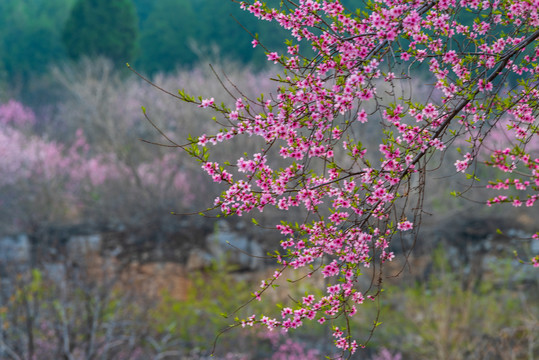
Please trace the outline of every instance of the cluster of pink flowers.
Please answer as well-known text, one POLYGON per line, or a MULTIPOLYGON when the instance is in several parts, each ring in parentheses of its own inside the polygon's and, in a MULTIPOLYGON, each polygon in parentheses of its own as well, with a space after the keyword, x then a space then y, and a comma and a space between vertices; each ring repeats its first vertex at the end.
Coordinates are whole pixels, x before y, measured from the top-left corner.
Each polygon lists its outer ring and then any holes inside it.
MULTIPOLYGON (((510 115, 515 145, 506 149, 495 149, 488 164, 507 173, 520 169, 527 179, 511 179, 493 183, 492 189, 502 190, 511 185, 521 191, 528 191, 526 205, 534 205, 539 187, 539 158, 531 154, 526 146, 537 141, 538 126, 535 88, 539 80, 539 48, 535 48, 539 35, 538 6, 531 1, 381 0, 372 2, 360 13, 349 13, 338 0, 300 0, 294 8, 273 9, 258 1, 241 3, 241 7, 263 21, 274 21, 290 32, 294 42, 285 53, 268 52, 269 62, 280 63, 286 71, 278 77, 279 88, 271 100, 240 98, 232 109, 218 109, 227 120, 225 128, 216 135, 202 135, 188 151, 202 163, 202 167, 215 181, 229 183, 229 188, 214 202, 224 213, 238 215, 272 206, 282 210, 298 207, 306 209, 311 216, 301 224, 285 223, 277 227, 283 236, 282 251, 275 258, 284 268, 309 268, 309 276, 319 272, 328 282, 325 296, 311 294, 275 319, 254 316, 244 321, 244 325, 263 324, 271 328, 296 328, 305 322, 315 320, 321 323, 331 319, 352 317, 365 297, 375 299, 380 293, 380 285, 361 292, 357 285, 362 268, 376 265, 377 269, 395 256, 390 250, 392 236, 402 232, 415 230, 416 212, 406 206, 406 199, 412 191, 421 192, 425 186, 416 182, 432 152, 447 150, 455 138, 480 139, 504 115, 510 115), (266 144, 261 152, 223 165, 208 160, 200 148, 245 135, 262 137, 266 144), (428 70, 441 101, 401 98, 395 89, 419 70, 428 70), (364 123, 380 118, 385 129, 379 147, 380 161, 376 162, 361 142, 364 123), (506 76, 525 80, 517 90, 500 90, 506 76), (298 44, 307 43, 314 52, 313 58, 305 59, 298 55, 298 44), (471 11, 479 20, 470 25, 461 22, 465 11, 471 11), (286 162, 287 166, 272 166, 273 155, 286 162)), ((333 334, 336 346, 352 354, 360 346, 346 330, 335 328, 333 334)), ((471 150, 454 163, 458 172, 467 172, 477 160, 479 144, 470 140, 471 150)), ((518 197, 495 197, 490 203, 510 201, 519 206, 518 197)), ((277 280, 275 276, 266 280, 258 298, 277 280)), ((209 100, 202 100, 199 105, 207 108, 209 100)))

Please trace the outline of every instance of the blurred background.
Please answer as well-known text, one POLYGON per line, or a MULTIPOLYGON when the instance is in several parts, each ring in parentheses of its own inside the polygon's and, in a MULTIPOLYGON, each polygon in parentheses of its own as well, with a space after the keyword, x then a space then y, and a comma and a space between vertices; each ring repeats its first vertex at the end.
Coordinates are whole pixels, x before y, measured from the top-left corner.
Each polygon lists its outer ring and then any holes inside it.
MULTIPOLYGON (((269 51, 281 51, 288 34, 274 24, 258 21, 228 0, 1 0, 0 5, 0 359, 209 359, 217 334, 237 317, 244 318, 256 312, 277 316, 280 311, 271 304, 287 305, 307 292, 321 293, 324 283, 316 279, 299 285, 285 282, 264 301, 249 304, 232 313, 252 298, 250 293, 273 272, 275 263, 262 257, 279 246, 279 233, 253 226, 250 218, 209 218, 184 214, 204 211, 222 190, 200 171, 200 165, 177 149, 141 143, 165 141, 144 117, 140 106, 163 132, 177 142, 219 129, 212 113, 178 101, 148 85, 126 67, 126 63, 158 85, 174 93, 180 88, 195 96, 215 97, 217 102, 233 104, 216 75, 252 98, 275 89, 263 49, 251 46, 254 34, 269 51)), ((523 258, 539 252, 539 242, 530 238, 539 221, 537 210, 483 206, 487 194, 477 190, 469 199, 451 197, 450 191, 467 189, 469 183, 454 175, 454 153, 434 163, 428 187, 422 231, 417 239, 403 238, 391 245, 398 258, 388 267, 385 292, 378 302, 364 305, 352 326, 362 341, 368 339, 374 321, 382 322, 357 359, 531 359, 539 357, 539 297, 537 272, 515 259, 514 250, 523 258)), ((328 329, 313 325, 288 334, 267 333, 262 329, 230 329, 217 340, 215 359, 318 359, 335 352, 328 329)), ((243 152, 256 152, 262 143, 247 137, 221 147, 215 160, 233 160, 243 152)), ((266 211, 255 216, 261 225, 278 224, 284 213, 266 211)), ((380 126, 370 123, 366 133, 374 147, 380 126)), ((414 84, 416 98, 428 96, 429 88, 419 81, 414 84)), ((288 218, 302 215, 289 211, 288 218)), ((289 273, 291 280, 303 276, 289 273)), ((364 285, 371 283, 367 272, 364 285)))

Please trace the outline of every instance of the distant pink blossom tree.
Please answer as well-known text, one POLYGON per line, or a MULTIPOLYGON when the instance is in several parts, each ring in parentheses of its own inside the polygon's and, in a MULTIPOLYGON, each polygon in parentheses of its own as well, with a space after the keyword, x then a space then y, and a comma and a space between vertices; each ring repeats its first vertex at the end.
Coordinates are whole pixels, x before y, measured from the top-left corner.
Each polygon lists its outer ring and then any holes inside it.
POLYGON ((186 206, 193 198, 193 182, 176 154, 171 153, 130 164, 113 152, 101 152, 97 143, 90 144, 82 128, 77 129, 73 137, 62 142, 48 139, 46 135, 39 135, 28 129, 37 119, 33 111, 12 99, 6 104, 0 106, 0 205, 0 218, 2 224, 20 224, 7 231, 28 231, 33 226, 27 222, 50 223, 67 221, 82 221, 80 218, 86 207, 96 207, 95 196, 107 199, 107 195, 116 184, 121 184, 125 194, 129 189, 133 193, 145 191, 153 198, 166 199, 170 192, 183 199, 177 203, 186 206))
POLYGON ((0 125, 11 125, 17 127, 28 125, 33 125, 36 119, 34 112, 30 108, 26 107, 19 102, 15 100, 11 99, 6 104, 0 104, 0 125))
MULTIPOLYGON (((458 144, 466 143, 454 165, 456 170, 477 181, 476 170, 484 165, 500 170, 488 187, 504 193, 491 198, 487 204, 509 203, 515 206, 534 206, 539 198, 538 114, 539 110, 539 1, 521 0, 411 0, 379 0, 362 2, 361 8, 348 10, 339 0, 284 0, 275 9, 259 1, 239 1, 241 7, 263 21, 273 21, 291 32, 287 52, 280 53, 264 48, 269 62, 281 65, 283 71, 273 77, 278 87, 275 93, 250 99, 232 84, 225 89, 236 101, 233 107, 221 106, 217 97, 198 98, 181 91, 174 97, 218 113, 219 131, 190 139, 186 144, 170 143, 185 150, 201 163, 202 168, 215 182, 227 185, 212 207, 227 215, 242 215, 272 207, 282 210, 283 221, 276 226, 282 237, 275 259, 281 265, 252 298, 260 299, 276 282, 286 269, 306 269, 308 276, 322 276, 327 284, 324 295, 306 294, 273 318, 258 313, 237 322, 234 326, 264 325, 269 329, 295 329, 307 323, 332 324, 332 335, 336 346, 350 356, 363 344, 352 336, 350 319, 357 313, 363 301, 376 299, 380 294, 384 264, 395 257, 390 248, 392 239, 407 232, 415 234, 421 222, 427 165, 436 153, 454 151, 458 144), (264 143, 259 150, 225 162, 217 162, 210 156, 212 148, 242 137, 260 137, 264 143), (432 84, 432 95, 418 98, 408 88, 422 80, 432 84), (375 275, 370 287, 359 289, 358 280, 364 268, 374 268, 375 275), (365 130, 372 121, 382 125, 375 147, 367 146, 373 139, 365 130), (286 211, 301 207, 309 214, 306 218, 290 220, 286 211), (488 161, 478 158, 483 148, 488 150, 488 161), (499 131, 508 139, 501 142, 493 140, 499 131), (311 56, 301 50, 307 47, 312 51, 311 56), (334 326, 336 318, 344 325, 334 326), (502 119, 508 124, 500 128, 502 119)), ((265 46, 257 36, 252 46, 265 46)), ((539 267, 539 255, 530 260, 539 267)))

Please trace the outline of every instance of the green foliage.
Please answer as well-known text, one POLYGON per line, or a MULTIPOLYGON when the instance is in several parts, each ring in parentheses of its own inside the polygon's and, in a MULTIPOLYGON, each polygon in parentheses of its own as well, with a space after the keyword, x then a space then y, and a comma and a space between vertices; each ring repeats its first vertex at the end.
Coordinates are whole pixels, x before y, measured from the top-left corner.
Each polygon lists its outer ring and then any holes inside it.
POLYGON ((258 67, 266 65, 266 55, 262 49, 253 49, 251 44, 252 36, 258 33, 265 34, 260 40, 268 49, 277 50, 283 50, 282 42, 286 35, 284 30, 273 23, 259 21, 250 14, 242 10, 233 1, 219 0, 162 0, 151 3, 146 0, 134 0, 141 19, 141 47, 140 56, 136 63, 137 68, 149 73, 153 73, 161 71, 170 71, 180 66, 190 66, 201 57, 210 56, 212 61, 216 61, 218 56, 241 63, 249 63, 258 67))
MULTIPOLYGON (((253 49, 251 43, 252 35, 260 34, 259 41, 271 51, 283 50, 283 40, 290 35, 274 23, 259 20, 247 12, 240 9, 238 5, 231 1, 213 0, 195 1, 195 10, 200 20, 196 22, 199 26, 197 40, 199 45, 212 44, 218 45, 223 56, 244 63, 250 63, 260 66, 267 63, 263 49, 253 49)), ((279 1, 265 1, 269 5, 278 6, 279 1)))
MULTIPOLYGON (((248 353, 253 358, 266 358, 276 350, 275 345, 263 328, 230 328, 231 319, 242 318, 256 312, 273 316, 274 306, 262 302, 252 301, 235 313, 236 308, 252 299, 249 293, 257 285, 242 280, 241 275, 230 273, 234 269, 217 263, 213 268, 189 275, 190 284, 182 301, 166 294, 150 304, 139 298, 99 285, 93 290, 81 284, 69 288, 68 297, 59 296, 59 288, 46 279, 40 271, 34 269, 19 285, 8 302, 0 305, 0 319, 11 342, 15 341, 14 334, 27 331, 26 324, 31 327, 37 345, 44 342, 61 343, 61 335, 46 331, 50 326, 61 328, 67 320, 80 349, 91 342, 89 321, 98 308, 97 328, 92 330, 95 337, 102 340, 107 336, 107 329, 117 327, 118 337, 131 336, 137 343, 128 346, 142 347, 149 353, 180 350, 184 355, 195 349, 201 354, 210 354, 216 335, 223 329, 229 329, 217 341, 216 354, 248 353)), ((464 359, 507 358, 524 359, 539 351, 537 337, 537 304, 536 289, 523 287, 510 278, 514 266, 509 262, 493 263, 492 270, 481 281, 469 282, 450 267, 443 249, 435 251, 433 269, 427 280, 410 286, 387 286, 380 301, 366 300, 359 310, 359 314, 348 325, 357 328, 377 329, 368 345, 371 350, 383 347, 399 352, 409 359, 464 359)), ((328 336, 321 327, 303 327, 297 331, 287 335, 313 349, 322 349, 326 344, 320 340, 328 336)), ((274 295, 282 299, 282 307, 291 306, 290 302, 300 301, 302 294, 317 292, 317 286, 300 289, 294 283, 275 290, 274 295)), ((342 318, 338 321, 330 320, 333 327, 343 328, 347 325, 342 318)), ((59 358, 52 355, 40 353, 42 359, 59 358)))
POLYGON ((116 63, 123 63, 133 60, 137 49, 138 23, 135 6, 131 0, 78 0, 73 9, 63 31, 63 40, 69 56, 75 60, 83 56, 104 56, 110 58, 116 63))
MULTIPOLYGON (((190 285, 183 300, 178 300, 165 293, 161 301, 149 311, 153 329, 158 333, 166 333, 188 348, 195 348, 207 353, 212 350, 214 339, 216 343, 216 353, 221 354, 248 351, 256 358, 265 358, 276 350, 266 339, 273 337, 262 327, 239 327, 238 322, 257 312, 273 317, 280 316, 271 302, 254 300, 250 292, 259 288, 254 282, 242 280, 242 275, 234 272, 234 268, 221 261, 216 261, 211 268, 201 272, 195 272, 189 275, 190 285)), ((322 294, 319 288, 313 284, 302 283, 300 287, 295 281, 289 280, 292 284, 274 286, 271 295, 281 300, 280 307, 291 306, 293 302, 300 300, 302 296, 308 293, 322 294)), ((315 344, 314 348, 331 347, 331 343, 324 340, 323 328, 315 327, 303 327, 285 336, 303 343, 315 344)), ((342 321, 335 321, 334 324, 341 327, 345 325, 342 321)), ((301 274, 293 273, 294 278, 301 277, 301 274)), ((272 334, 278 338, 280 333, 276 331, 272 334)), ((284 277, 281 282, 286 283, 284 277)))
MULTIPOLYGON (((252 298, 249 294, 251 286, 247 282, 239 281, 229 273, 230 268, 222 268, 215 265, 215 268, 202 272, 193 273, 190 277, 191 282, 184 300, 178 300, 165 293, 161 302, 151 311, 151 317, 154 321, 154 325, 156 332, 168 332, 179 339, 190 347, 211 350, 212 341, 220 331, 230 326, 230 317, 240 316, 235 313, 239 305, 246 303, 252 298)), ((249 336, 255 333, 247 333, 239 329, 232 329, 232 333, 226 334, 232 336, 249 336)), ((226 341, 219 342, 220 353, 227 347, 226 341)), ((252 305, 241 311, 253 311, 252 305)), ((225 349, 230 352, 236 349, 225 349)))
POLYGON ((62 27, 67 17, 73 0, 1 0, 0 5, 0 79, 3 78, 10 83, 19 87, 28 79, 31 74, 43 73, 53 61, 58 61, 65 58, 65 53, 61 40, 62 27))
POLYGON ((15 292, 13 300, 18 303, 28 303, 39 302, 44 296, 47 292, 48 289, 44 285, 43 278, 41 270, 36 269, 32 269, 28 283, 25 284, 19 288, 15 292))
POLYGON ((139 69, 148 73, 172 71, 178 67, 191 65, 205 56, 211 56, 211 61, 218 61, 220 57, 261 68, 267 64, 265 52, 262 48, 252 49, 251 38, 261 32, 260 42, 271 51, 284 51, 283 41, 286 37, 286 31, 270 22, 261 22, 229 0, 116 0, 2 0, 0 4, 0 81, 9 84, 9 93, 0 95, 4 99, 23 93, 33 75, 44 75, 51 65, 58 64, 68 57, 75 59, 85 56, 103 55, 112 59, 116 64, 133 63, 139 69))
POLYGON ((141 46, 141 50, 139 62, 147 72, 166 71, 174 70, 180 64, 192 64, 196 59, 196 57, 189 47, 189 41, 198 36, 196 29, 197 21, 190 0, 160 0, 154 4, 143 25, 140 42, 141 46))
POLYGON ((142 28, 142 26, 151 12, 153 8, 154 5, 160 3, 153 0, 133 0, 133 2, 136 8, 137 15, 139 22, 139 28, 142 28))
MULTIPOLYGON (((361 310, 366 314, 374 314, 369 307, 379 307, 381 325, 375 332, 372 345, 384 346, 397 350, 415 359, 472 359, 495 358, 522 358, 518 354, 525 354, 529 345, 532 352, 537 345, 536 323, 538 304, 534 289, 514 291, 508 276, 513 270, 511 265, 496 264, 491 273, 481 279, 471 279, 460 274, 458 270, 450 269, 449 262, 442 248, 434 252, 433 269, 426 282, 418 282, 412 286, 390 286, 385 289, 387 294, 382 301, 369 304, 361 310)), ((358 327, 363 321, 356 319, 358 327)))

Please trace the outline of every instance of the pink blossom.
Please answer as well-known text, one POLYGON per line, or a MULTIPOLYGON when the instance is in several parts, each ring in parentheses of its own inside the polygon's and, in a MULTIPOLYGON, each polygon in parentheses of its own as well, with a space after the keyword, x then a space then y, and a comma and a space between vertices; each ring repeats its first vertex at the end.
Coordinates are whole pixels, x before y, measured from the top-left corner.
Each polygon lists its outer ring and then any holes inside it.
POLYGON ((404 231, 411 230, 413 227, 413 223, 412 223, 408 221, 402 221, 404 222, 400 222, 397 224, 397 228, 402 231, 404 231))
POLYGON ((465 172, 469 165, 468 161, 464 160, 457 160, 454 164, 458 172, 465 172))
POLYGON ((274 52, 272 52, 268 54, 267 57, 269 61, 273 61, 274 65, 275 64, 279 61, 280 57, 279 57, 278 53, 274 52))
POLYGON ((214 105, 214 99, 213 97, 209 99, 203 99, 199 107, 206 108, 211 106, 214 105))

